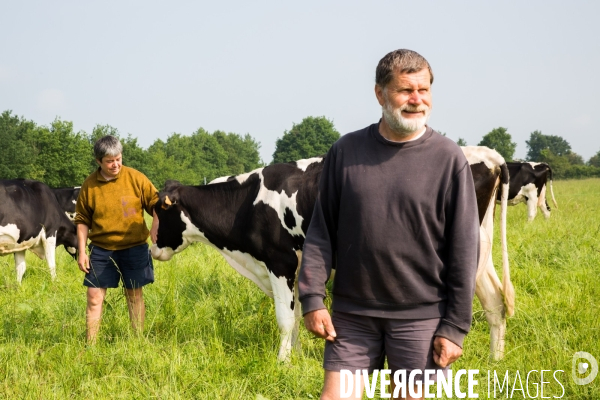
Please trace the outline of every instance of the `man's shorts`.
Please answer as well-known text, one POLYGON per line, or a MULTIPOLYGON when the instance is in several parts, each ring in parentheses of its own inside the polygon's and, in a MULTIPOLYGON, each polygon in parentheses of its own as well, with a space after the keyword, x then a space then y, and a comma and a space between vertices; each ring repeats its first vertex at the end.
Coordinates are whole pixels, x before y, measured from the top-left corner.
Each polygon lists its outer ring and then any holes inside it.
POLYGON ((365 316, 333 311, 332 322, 337 335, 333 342, 326 341, 323 368, 332 371, 366 369, 371 373, 376 369, 383 369, 385 357, 387 356, 388 368, 393 371, 400 370, 406 370, 408 375, 413 369, 441 369, 445 371, 449 368, 440 368, 433 360, 433 347, 434 335, 442 318, 419 320, 391 319, 365 316))
POLYGON ((154 283, 154 275, 152 258, 148 248, 148 244, 144 244, 121 250, 107 250, 97 246, 90 244, 89 271, 85 276, 84 285, 88 287, 101 288, 117 288, 121 280, 125 288, 130 289, 140 288, 150 283, 154 283))

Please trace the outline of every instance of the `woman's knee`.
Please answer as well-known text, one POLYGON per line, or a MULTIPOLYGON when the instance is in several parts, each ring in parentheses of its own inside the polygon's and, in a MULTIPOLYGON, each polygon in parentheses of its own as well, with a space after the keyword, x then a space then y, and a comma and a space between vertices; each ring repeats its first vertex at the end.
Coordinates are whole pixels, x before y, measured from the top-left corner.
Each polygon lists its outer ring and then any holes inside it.
POLYGON ((106 289, 98 288, 88 288, 87 295, 87 299, 88 305, 93 306, 98 306, 102 305, 103 302, 106 294, 106 289))

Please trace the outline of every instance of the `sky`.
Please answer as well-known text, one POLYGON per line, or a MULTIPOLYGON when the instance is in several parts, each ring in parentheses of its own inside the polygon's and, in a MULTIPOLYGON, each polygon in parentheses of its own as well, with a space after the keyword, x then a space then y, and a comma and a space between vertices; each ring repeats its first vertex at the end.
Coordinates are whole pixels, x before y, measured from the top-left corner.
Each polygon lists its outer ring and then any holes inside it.
POLYGON ((401 48, 416 50, 430 62, 435 76, 430 126, 455 140, 461 138, 475 146, 485 134, 497 127, 506 127, 517 145, 515 158, 526 158, 528 138, 533 131, 564 137, 586 161, 600 150, 600 1, 422 1, 312 1, 292 2, 270 1, 106 1, 23 1, 6 4, 0 16, 0 112, 8 110, 40 125, 48 125, 56 118, 73 122, 75 130, 90 132, 98 124, 114 126, 123 137, 130 133, 145 149, 157 139, 165 140, 174 133, 190 135, 199 128, 251 135, 261 144, 260 154, 264 162, 271 162, 277 139, 308 116, 326 116, 342 135, 378 121, 382 112, 374 94, 375 65, 389 51, 401 48))

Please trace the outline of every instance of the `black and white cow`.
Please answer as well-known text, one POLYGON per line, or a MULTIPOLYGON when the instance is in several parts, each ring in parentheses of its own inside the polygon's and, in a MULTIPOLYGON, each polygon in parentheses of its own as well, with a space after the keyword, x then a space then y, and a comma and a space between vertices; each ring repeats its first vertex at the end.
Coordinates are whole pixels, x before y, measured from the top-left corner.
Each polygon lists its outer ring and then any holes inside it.
POLYGON ((528 211, 528 221, 532 221, 535 217, 537 213, 538 206, 547 220, 550 216, 550 210, 546 198, 546 193, 549 182, 550 193, 555 207, 558 208, 557 203, 554 196, 552 183, 553 177, 552 170, 547 163, 525 162, 508 162, 507 164, 510 176, 510 185, 508 199, 508 205, 516 205, 520 203, 526 203, 528 211))
POLYGON ((75 257, 77 246, 76 226, 68 219, 51 189, 44 183, 32 180, 16 179, 15 180, 0 180, 0 255, 14 254, 17 282, 21 282, 26 269, 25 258, 25 251, 29 250, 42 259, 46 259, 53 279, 56 275, 55 250, 57 246, 64 245, 68 252, 75 257))
MULTIPOLYGON (((167 184, 155 208, 159 221, 158 241, 152 248, 152 257, 165 262, 194 242, 202 242, 217 248, 232 267, 259 286, 261 290, 274 299, 276 316, 281 338, 278 359, 288 359, 292 346, 296 345, 301 315, 296 278, 301 259, 303 245, 312 213, 323 163, 320 157, 283 164, 276 164, 238 176, 218 178, 205 186, 182 186, 175 182, 167 184)), ((485 202, 480 208, 480 222, 486 214, 486 225, 493 224, 493 217, 488 215, 493 209, 500 167, 493 163, 488 174, 484 168, 480 177, 487 183, 477 186, 478 200, 485 202)), ((495 281, 491 281, 492 269, 480 275, 485 279, 478 293, 479 298, 496 294, 495 281)), ((503 306, 501 297, 499 305, 495 299, 482 301, 487 311, 504 317, 505 313, 497 307, 503 306)), ((498 342, 503 343, 501 323, 496 320, 494 349, 499 348, 498 342)), ((491 247, 491 236, 485 228, 482 232, 486 239, 485 251, 491 247)), ((507 257, 504 269, 508 270, 507 257)))
POLYGON ((293 344, 297 343, 298 327, 302 316, 297 293, 296 275, 301 259, 301 252, 315 202, 319 179, 323 166, 321 157, 282 164, 276 164, 234 177, 224 178, 205 186, 184 186, 168 182, 155 208, 159 221, 158 241, 151 251, 155 259, 166 261, 194 242, 202 242, 216 247, 232 267, 245 277, 253 281, 260 289, 274 300, 276 316, 281 338, 278 359, 283 360, 288 358, 293 344))
POLYGON ((64 188, 55 188, 51 189, 53 192, 60 206, 64 211, 68 218, 72 221, 74 221, 76 213, 75 208, 80 188, 81 187, 66 187, 64 188))

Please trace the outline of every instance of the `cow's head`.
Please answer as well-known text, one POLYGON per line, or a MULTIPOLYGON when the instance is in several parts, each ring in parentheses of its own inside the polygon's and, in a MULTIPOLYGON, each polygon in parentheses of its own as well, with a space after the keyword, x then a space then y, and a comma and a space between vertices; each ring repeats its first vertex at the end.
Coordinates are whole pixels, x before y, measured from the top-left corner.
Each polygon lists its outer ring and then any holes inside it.
POLYGON ((159 223, 157 242, 151 247, 151 254, 153 258, 162 261, 167 261, 171 259, 173 255, 180 252, 192 243, 184 237, 184 233, 187 229, 186 218, 187 213, 184 208, 180 203, 180 193, 181 183, 174 181, 168 181, 165 185, 165 190, 159 193, 159 200, 154 207, 159 223))
POLYGON ((76 225, 72 223, 59 228, 57 236, 57 245, 63 245, 67 252, 76 260, 78 255, 77 253, 78 245, 78 241, 76 231, 76 225))

